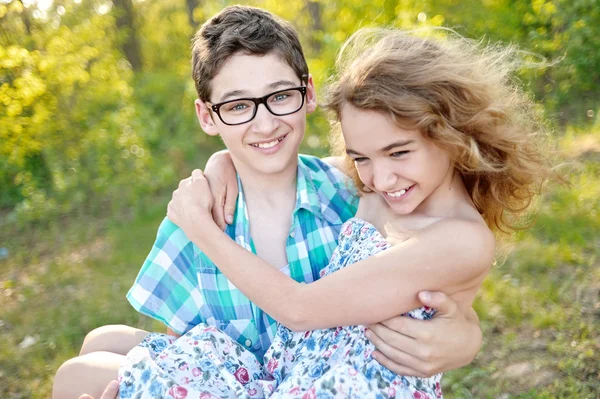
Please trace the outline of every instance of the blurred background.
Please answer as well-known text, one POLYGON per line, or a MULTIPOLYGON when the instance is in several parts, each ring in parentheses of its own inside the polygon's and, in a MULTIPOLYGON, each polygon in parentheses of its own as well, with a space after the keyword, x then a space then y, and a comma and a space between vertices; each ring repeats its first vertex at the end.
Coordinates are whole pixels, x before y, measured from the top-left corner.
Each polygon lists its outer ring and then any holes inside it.
MULTIPOLYGON (((136 313, 124 298, 153 242, 172 190, 195 167, 203 167, 208 155, 223 147, 220 141, 203 134, 196 121, 193 105, 195 94, 189 65, 191 36, 207 18, 233 2, 222 0, 0 0, 0 398, 49 398, 53 375, 61 363, 76 354, 87 331, 104 324, 123 323, 150 330, 164 330, 162 325, 136 313)), ((571 187, 552 185, 536 205, 537 221, 532 229, 514 234, 504 247, 476 302, 484 333, 484 347, 472 365, 446 374, 444 388, 447 398, 600 398, 600 141, 600 0, 336 0, 258 0, 245 3, 265 8, 292 22, 298 30, 319 90, 331 72, 335 54, 347 36, 361 26, 378 25, 405 27, 448 26, 467 37, 514 44, 531 53, 530 61, 546 61, 547 65, 524 69, 518 75, 547 117, 554 143, 571 187)), ((328 124, 322 112, 311 115, 302 151, 317 155, 328 154, 328 124)))

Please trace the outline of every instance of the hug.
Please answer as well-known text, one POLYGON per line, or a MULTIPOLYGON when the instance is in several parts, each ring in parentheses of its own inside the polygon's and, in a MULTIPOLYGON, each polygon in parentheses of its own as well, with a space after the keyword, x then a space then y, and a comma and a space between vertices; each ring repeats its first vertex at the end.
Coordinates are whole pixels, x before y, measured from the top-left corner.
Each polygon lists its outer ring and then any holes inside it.
POLYGON ((75 398, 87 393, 98 399, 111 380, 118 380, 119 398, 276 398, 305 397, 442 398, 441 372, 469 364, 481 346, 481 333, 472 303, 494 260, 496 233, 512 228, 510 216, 524 210, 551 173, 543 153, 534 107, 511 79, 510 49, 487 48, 450 34, 444 39, 399 30, 361 29, 349 38, 340 51, 334 75, 320 104, 331 113, 334 156, 322 159, 297 153, 306 129, 306 116, 317 108, 317 93, 295 29, 288 23, 262 9, 232 5, 208 20, 193 38, 192 73, 198 96, 194 107, 203 132, 221 137, 228 150, 213 155, 204 171, 196 170, 176 188, 155 242, 126 298, 138 312, 164 322, 167 333, 148 332, 125 326, 103 326, 87 335, 79 357, 67 361, 56 373, 53 398, 75 398))

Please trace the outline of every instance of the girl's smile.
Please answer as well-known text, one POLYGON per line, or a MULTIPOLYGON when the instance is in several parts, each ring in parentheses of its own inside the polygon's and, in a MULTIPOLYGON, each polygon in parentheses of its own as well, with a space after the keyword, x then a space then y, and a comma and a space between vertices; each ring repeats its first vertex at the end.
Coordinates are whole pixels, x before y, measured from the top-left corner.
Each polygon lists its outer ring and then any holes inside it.
POLYGON ((450 159, 446 152, 421 134, 420 130, 403 128, 386 115, 378 111, 360 109, 346 103, 341 111, 341 125, 346 145, 346 152, 354 161, 355 167, 362 182, 366 187, 382 196, 393 211, 400 215, 406 215, 416 210, 426 211, 433 196, 443 195, 439 187, 451 187, 452 169, 450 159))

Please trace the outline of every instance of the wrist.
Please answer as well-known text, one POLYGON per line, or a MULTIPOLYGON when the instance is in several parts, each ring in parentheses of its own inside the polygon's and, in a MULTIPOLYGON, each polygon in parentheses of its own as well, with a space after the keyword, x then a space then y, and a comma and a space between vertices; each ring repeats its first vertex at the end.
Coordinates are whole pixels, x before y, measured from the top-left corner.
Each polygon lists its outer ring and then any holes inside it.
POLYGON ((192 234, 187 237, 200 248, 203 252, 207 252, 206 248, 209 248, 215 245, 221 237, 220 236, 225 234, 211 219, 210 223, 200 223, 197 225, 202 227, 197 229, 191 233, 192 234))

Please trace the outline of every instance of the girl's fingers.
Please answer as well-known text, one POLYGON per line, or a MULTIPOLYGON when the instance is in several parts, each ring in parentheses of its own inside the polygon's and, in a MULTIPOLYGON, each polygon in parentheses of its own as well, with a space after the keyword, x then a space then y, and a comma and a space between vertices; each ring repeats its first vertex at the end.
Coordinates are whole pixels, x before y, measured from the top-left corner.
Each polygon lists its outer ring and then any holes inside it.
POLYGON ((233 216, 235 212, 236 205, 239 192, 238 190, 237 179, 233 178, 228 181, 226 188, 224 208, 224 216, 227 223, 229 224, 233 223, 233 216))
POLYGON ((119 391, 119 383, 116 381, 111 381, 105 390, 100 399, 116 399, 119 391))

